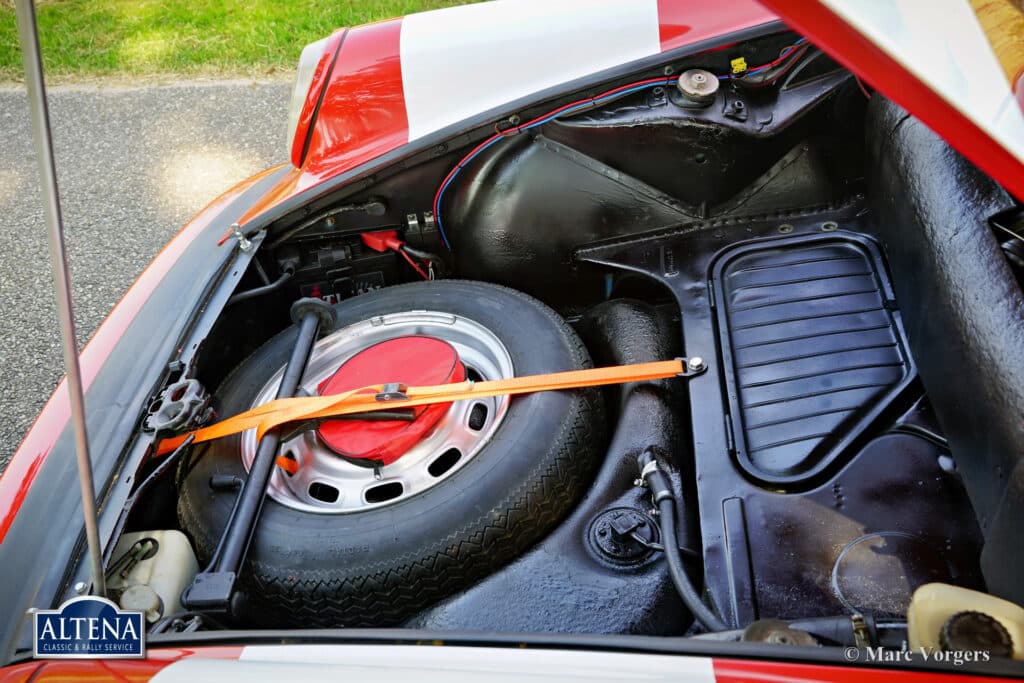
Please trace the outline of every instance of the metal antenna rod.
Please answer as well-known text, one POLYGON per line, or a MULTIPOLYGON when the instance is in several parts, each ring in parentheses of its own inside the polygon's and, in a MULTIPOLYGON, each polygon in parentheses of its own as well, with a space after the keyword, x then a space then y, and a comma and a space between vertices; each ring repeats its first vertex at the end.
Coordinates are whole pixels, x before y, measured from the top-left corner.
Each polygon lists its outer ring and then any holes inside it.
POLYGON ((106 591, 98 529, 98 520, 84 409, 84 402, 63 225, 55 167, 48 107, 46 96, 33 0, 16 0, 16 12, 36 154, 39 170, 53 276, 63 344, 67 386, 75 438, 86 535, 91 564, 94 595, 105 596, 106 591))

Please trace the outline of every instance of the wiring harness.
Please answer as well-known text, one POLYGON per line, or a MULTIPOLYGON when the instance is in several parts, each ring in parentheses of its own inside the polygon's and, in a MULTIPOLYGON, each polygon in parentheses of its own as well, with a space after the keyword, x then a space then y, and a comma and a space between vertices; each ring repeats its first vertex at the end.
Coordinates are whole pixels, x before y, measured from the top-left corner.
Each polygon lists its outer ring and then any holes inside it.
MULTIPOLYGON (((503 130, 498 130, 475 147, 456 164, 442 181, 433 198, 432 208, 438 230, 447 249, 451 251, 452 247, 444 227, 441 212, 441 203, 447 190, 462 170, 484 151, 500 141, 545 124, 558 118, 592 109, 633 93, 659 86, 666 86, 675 82, 675 77, 657 77, 629 83, 606 91, 592 97, 581 99, 562 106, 523 123, 519 123, 503 130)), ((800 59, 811 45, 801 38, 791 45, 783 49, 777 59, 752 69, 747 69, 742 72, 717 76, 723 80, 736 80, 758 87, 770 85, 786 74, 800 59)))

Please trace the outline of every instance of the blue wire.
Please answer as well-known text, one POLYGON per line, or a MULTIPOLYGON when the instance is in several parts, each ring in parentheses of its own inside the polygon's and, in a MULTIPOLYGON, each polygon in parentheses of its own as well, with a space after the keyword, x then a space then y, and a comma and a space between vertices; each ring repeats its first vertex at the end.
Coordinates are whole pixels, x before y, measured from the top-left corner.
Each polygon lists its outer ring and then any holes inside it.
MULTIPOLYGON (((551 115, 518 129, 518 133, 540 126, 558 118, 572 114, 582 109, 596 106, 607 100, 619 98, 626 95, 653 87, 664 86, 673 79, 667 79, 664 83, 658 82, 645 84, 600 97, 588 100, 566 110, 551 115)), ((442 186, 437 195, 437 212, 435 216, 436 224, 446 248, 451 252, 451 245, 444 229, 440 213, 440 209, 446 190, 457 177, 463 168, 470 163, 480 154, 505 138, 497 137, 488 142, 471 155, 460 162, 455 171, 442 186)), ((718 76, 719 79, 727 80, 759 73, 770 66, 764 65, 738 75, 728 74, 718 76)), ((789 56, 796 47, 805 42, 807 38, 801 37, 787 48, 790 52, 785 56, 789 56)))
MULTIPOLYGON (((629 94, 650 88, 663 86, 672 80, 667 78, 664 83, 660 82, 650 83, 620 91, 601 97, 588 100, 568 109, 546 117, 518 129, 521 132, 543 125, 553 120, 570 114, 585 108, 589 108, 600 104, 609 99, 616 99, 629 94)), ((446 248, 451 252, 451 246, 443 227, 440 210, 445 192, 464 167, 479 155, 496 143, 504 139, 503 137, 496 137, 488 142, 462 161, 451 176, 442 186, 437 197, 438 210, 434 219, 446 248)))
MULTIPOLYGON (((557 119, 601 103, 606 100, 621 97, 638 91, 665 85, 672 79, 668 79, 663 83, 647 83, 599 97, 582 102, 564 111, 541 119, 519 129, 520 132, 541 126, 557 119)), ((452 245, 447 238, 440 216, 441 203, 444 199, 444 192, 460 174, 464 168, 492 145, 505 139, 504 137, 497 137, 482 146, 475 152, 461 162, 450 178, 445 181, 437 195, 437 212, 434 216, 434 221, 446 249, 452 252, 452 245)))
MULTIPOLYGON (((664 83, 659 82, 649 83, 588 100, 566 110, 551 115, 518 129, 517 133, 543 125, 558 118, 572 114, 582 109, 596 106, 607 100, 619 98, 626 95, 653 87, 664 86, 673 79, 667 79, 664 83)), ((435 216, 435 222, 446 248, 451 251, 450 242, 443 227, 443 223, 440 214, 440 208, 446 191, 451 184, 458 176, 464 167, 470 163, 480 154, 505 138, 496 137, 485 144, 468 157, 460 162, 454 172, 442 186, 437 194, 437 212, 435 216)), ((718 76, 719 79, 728 80, 743 76, 753 75, 767 69, 770 65, 764 65, 738 75, 728 74, 718 76)), ((796 47, 805 42, 807 38, 801 37, 787 48, 791 53, 796 47)))

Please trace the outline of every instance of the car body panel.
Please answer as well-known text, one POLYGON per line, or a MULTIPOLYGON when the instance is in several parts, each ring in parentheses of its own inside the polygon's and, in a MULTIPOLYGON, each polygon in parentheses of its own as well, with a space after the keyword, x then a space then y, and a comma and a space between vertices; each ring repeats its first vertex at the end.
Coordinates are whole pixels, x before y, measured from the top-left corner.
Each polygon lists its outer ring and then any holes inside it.
POLYGON ((685 655, 569 649, 393 645, 375 644, 313 645, 298 644, 164 649, 151 647, 145 660, 28 662, 0 671, 0 682, 80 680, 125 680, 173 683, 203 680, 260 682, 300 679, 309 683, 347 679, 371 682, 468 683, 482 680, 513 683, 536 680, 593 683, 630 680, 659 681, 678 683, 738 683, 755 680, 765 683, 884 683, 964 682, 970 680, 1000 681, 1012 679, 984 678, 931 671, 898 670, 877 666, 844 666, 789 662, 768 662, 685 655))
POLYGON ((879 0, 868 3, 846 3, 835 0, 763 0, 786 21, 837 60, 920 119, 958 151, 997 180, 1019 199, 1024 199, 1024 113, 1016 104, 1008 82, 967 0, 944 3, 940 12, 932 4, 908 0, 879 0))
MULTIPOLYGON (((312 120, 311 109, 320 100, 319 111, 310 125, 308 150, 300 164, 240 220, 244 225, 274 206, 295 197, 346 171, 479 113, 604 69, 777 20, 775 15, 753 0, 738 0, 712 5, 696 0, 642 0, 626 3, 616 0, 499 0, 492 2, 441 9, 349 29, 340 42, 322 98, 307 97, 300 121, 312 120)), ((328 61, 326 54, 317 71, 328 61)))
POLYGON ((53 681, 149 681, 160 672, 176 662, 193 657, 198 657, 208 661, 219 659, 239 659, 244 648, 237 646, 212 646, 199 648, 155 648, 147 650, 146 659, 96 660, 56 660, 30 661, 0 669, 0 683, 19 683, 53 681))
MULTIPOLYGON (((885 0, 876 4, 791 0, 740 1, 710 5, 692 0, 644 0, 640 2, 565 0, 555 5, 543 0, 502 0, 444 9, 349 29, 340 44, 317 116, 304 109, 301 120, 311 121, 310 144, 303 161, 240 220, 246 225, 270 209, 368 161, 473 115, 601 69, 782 18, 878 89, 917 115, 1016 195, 1024 198, 1024 117, 966 0, 951 2, 948 12, 937 13, 916 0, 885 0)), ((315 98, 309 97, 304 107, 315 106, 315 98)))
MULTIPOLYGON (((292 147, 289 151, 293 166, 300 167, 306 153, 309 129, 318 112, 324 85, 331 73, 336 59, 339 45, 346 34, 348 29, 339 29, 330 35, 326 40, 323 52, 318 62, 311 81, 304 98, 297 123, 292 147)), ((301 87, 296 83, 296 88, 301 87)), ((297 92, 292 96, 298 96, 297 92)))

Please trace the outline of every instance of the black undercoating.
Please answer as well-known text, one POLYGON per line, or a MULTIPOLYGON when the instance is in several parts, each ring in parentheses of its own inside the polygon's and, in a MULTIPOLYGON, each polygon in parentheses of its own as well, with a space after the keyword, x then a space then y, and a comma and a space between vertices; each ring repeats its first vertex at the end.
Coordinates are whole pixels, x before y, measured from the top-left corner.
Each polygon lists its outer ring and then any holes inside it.
POLYGON ((724 81, 714 102, 705 107, 688 106, 676 87, 658 88, 632 97, 614 106, 552 122, 544 129, 547 136, 603 164, 650 185, 687 204, 695 213, 722 214, 737 194, 767 172, 772 165, 806 137, 806 125, 793 125, 834 93, 836 88, 851 78, 848 72, 839 70, 786 89, 742 90, 724 81), (741 116, 734 111, 739 104, 741 116))
POLYGON ((600 274, 583 266, 573 256, 580 245, 682 224, 696 226, 709 217, 753 214, 782 207, 816 206, 846 197, 857 178, 861 150, 847 138, 850 115, 863 107, 862 101, 851 100, 847 78, 840 73, 778 95, 743 93, 724 85, 715 104, 699 110, 682 108, 669 94, 638 93, 593 113, 562 119, 508 139, 469 164, 442 204, 445 226, 452 241, 456 268, 462 276, 496 282, 534 294, 555 305, 600 287, 600 274), (721 116, 720 104, 743 97, 750 102, 751 117, 741 122, 721 116))
POLYGON ((899 315, 878 250, 865 235, 861 204, 747 220, 720 220, 697 230, 669 231, 581 250, 580 259, 647 276, 669 290, 681 308, 685 356, 703 356, 709 372, 686 383, 703 549, 705 587, 725 622, 740 628, 759 618, 791 618, 863 613, 886 619, 903 615, 914 587, 935 580, 979 588, 979 533, 969 501, 949 453, 928 423, 905 351, 899 315), (775 261, 771 275, 779 277, 778 263, 789 262, 795 285, 779 290, 787 299, 816 297, 822 284, 852 286, 858 278, 872 283, 875 299, 860 307, 848 301, 854 314, 840 315, 835 297, 818 298, 824 308, 789 323, 792 335, 777 335, 780 356, 802 358, 775 363, 777 386, 789 386, 793 404, 818 391, 819 405, 833 405, 841 410, 788 423, 795 440, 828 430, 828 438, 806 440, 798 465, 778 468, 741 456, 752 408, 741 406, 750 389, 736 390, 736 328, 734 320, 737 290, 714 279, 751 256, 775 261), (835 260, 816 261, 825 278, 809 277, 801 263, 831 255, 848 255, 868 273, 849 282, 837 277, 835 260), (879 383, 871 397, 860 396, 862 389, 832 390, 879 383), (859 395, 865 402, 849 411, 841 399, 859 395), (836 352, 835 337, 846 338, 848 351, 836 352), (820 367, 818 353, 832 353, 831 363, 820 367), (886 357, 866 358, 875 347, 881 348, 886 357), (871 328, 884 329, 888 337, 880 342, 871 328), (882 369, 896 369, 881 379, 873 374, 882 369))
POLYGON ((873 173, 870 179, 873 225, 888 256, 898 297, 914 304, 903 311, 908 337, 922 380, 957 459, 957 465, 973 501, 985 540, 982 565, 989 591, 998 596, 1024 604, 1022 525, 1024 521, 1024 296, 988 225, 988 217, 1013 205, 1012 199, 996 184, 917 120, 887 101, 878 98, 868 110, 868 152, 873 173))

